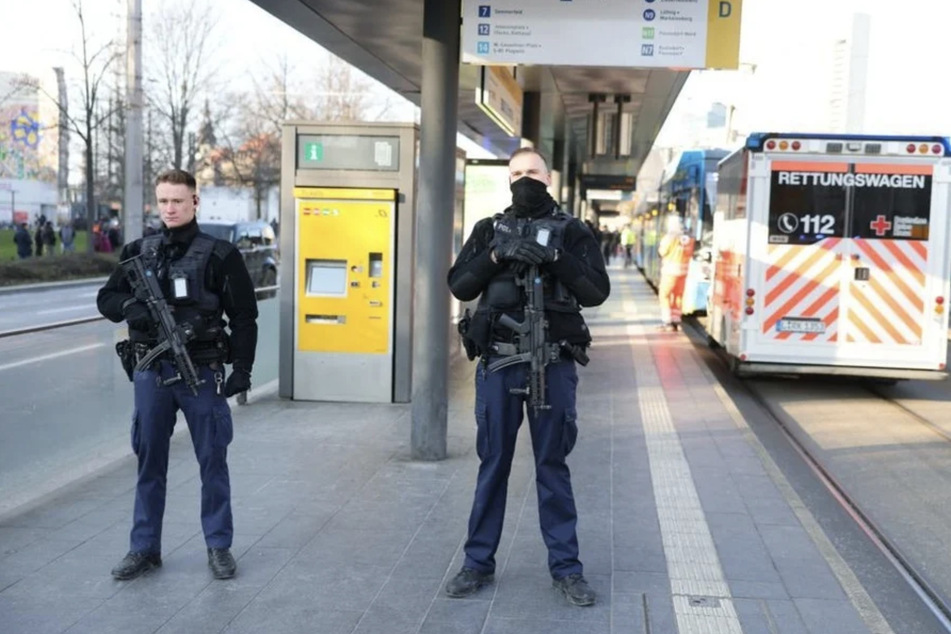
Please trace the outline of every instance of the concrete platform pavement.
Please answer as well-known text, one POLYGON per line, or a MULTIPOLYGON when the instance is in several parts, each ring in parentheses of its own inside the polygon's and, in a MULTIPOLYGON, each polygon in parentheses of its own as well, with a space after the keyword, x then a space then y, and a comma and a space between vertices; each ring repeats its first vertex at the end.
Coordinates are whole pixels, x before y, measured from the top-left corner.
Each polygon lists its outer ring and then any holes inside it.
POLYGON ((579 535, 586 576, 600 596, 594 608, 570 608, 552 587, 538 523, 529 437, 522 432, 510 482, 508 508, 495 583, 467 600, 447 599, 442 587, 459 568, 476 473, 472 365, 463 361, 452 366, 448 460, 422 464, 409 460, 409 406, 288 402, 266 395, 235 411, 235 439, 230 453, 238 576, 230 581, 213 581, 207 568, 199 521, 199 479, 187 435, 174 438, 164 536, 164 567, 132 582, 114 582, 108 571, 127 550, 135 470, 132 456, 33 505, 0 519, 0 633, 212 632, 423 633, 593 633, 634 632, 859 633, 891 630, 699 360, 682 333, 654 333, 656 299, 638 275, 612 269, 614 293, 605 306, 586 312, 596 341, 579 387, 579 439, 570 460, 579 515, 579 535))

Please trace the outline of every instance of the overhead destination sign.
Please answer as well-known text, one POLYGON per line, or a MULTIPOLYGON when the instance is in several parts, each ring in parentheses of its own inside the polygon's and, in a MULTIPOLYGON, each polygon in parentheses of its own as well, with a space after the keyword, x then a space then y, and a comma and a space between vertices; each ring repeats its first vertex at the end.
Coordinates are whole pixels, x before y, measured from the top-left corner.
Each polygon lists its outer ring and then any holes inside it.
POLYGON ((522 123, 523 92, 521 87, 513 76, 511 69, 497 66, 490 66, 481 68, 480 86, 476 90, 476 104, 489 115, 492 120, 510 136, 521 137, 522 123))
POLYGON ((462 30, 463 62, 475 64, 543 64, 550 65, 694 68, 738 68, 742 0, 600 0, 596 4, 586 0, 473 0, 465 3, 462 30))

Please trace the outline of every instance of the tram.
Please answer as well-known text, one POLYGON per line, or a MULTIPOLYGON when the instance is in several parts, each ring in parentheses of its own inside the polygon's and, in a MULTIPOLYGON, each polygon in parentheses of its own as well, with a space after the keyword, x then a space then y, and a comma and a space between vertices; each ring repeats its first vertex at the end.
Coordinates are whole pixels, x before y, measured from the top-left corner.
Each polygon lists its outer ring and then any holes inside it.
POLYGON ((663 232, 665 214, 674 213, 680 215, 686 233, 696 241, 693 258, 689 265, 683 300, 683 313, 687 315, 705 313, 711 276, 713 217, 713 209, 717 196, 717 163, 730 153, 721 149, 699 149, 681 152, 668 166, 662 175, 657 212, 651 212, 643 217, 639 226, 640 231, 638 263, 647 280, 657 288, 660 280, 660 259, 657 253, 657 247, 663 232))
POLYGON ((896 379, 940 379, 946 377, 949 281, 949 217, 951 210, 951 146, 945 137, 757 133, 719 164, 718 197, 713 221, 714 277, 706 322, 710 340, 724 348, 736 374, 791 373, 839 374, 896 379))

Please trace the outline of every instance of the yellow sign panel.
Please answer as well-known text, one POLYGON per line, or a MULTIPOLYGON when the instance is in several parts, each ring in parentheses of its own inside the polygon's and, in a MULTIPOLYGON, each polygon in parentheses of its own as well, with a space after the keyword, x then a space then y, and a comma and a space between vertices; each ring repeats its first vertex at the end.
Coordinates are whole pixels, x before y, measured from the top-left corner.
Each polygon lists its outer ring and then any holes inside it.
POLYGON ((717 69, 737 69, 739 64, 739 55, 741 24, 742 0, 707 0, 709 4, 707 18, 708 22, 706 48, 706 67, 717 69))
POLYGON ((328 199, 326 198, 353 200, 395 200, 396 191, 389 189, 334 188, 298 187, 294 187, 294 197, 297 199, 328 199))
POLYGON ((298 302, 297 327, 297 348, 302 351, 376 354, 388 354, 391 350, 394 272, 393 246, 395 219, 394 190, 352 190, 295 188, 295 194, 333 193, 361 191, 366 194, 363 200, 346 199, 340 196, 322 198, 310 197, 297 200, 298 231, 297 292, 298 302))

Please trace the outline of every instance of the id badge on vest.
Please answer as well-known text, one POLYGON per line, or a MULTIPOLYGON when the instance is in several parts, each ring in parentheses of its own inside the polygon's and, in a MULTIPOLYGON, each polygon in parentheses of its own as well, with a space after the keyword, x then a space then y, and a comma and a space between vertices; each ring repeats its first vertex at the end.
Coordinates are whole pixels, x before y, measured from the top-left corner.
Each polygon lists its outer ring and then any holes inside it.
POLYGON ((189 289, 188 278, 185 273, 178 272, 171 275, 170 279, 172 288, 172 294, 175 300, 183 300, 189 298, 189 289))

